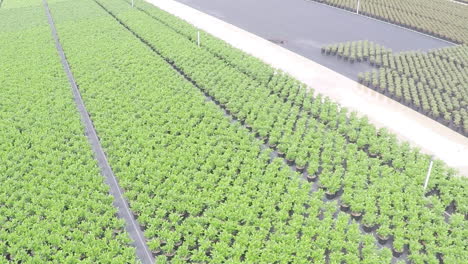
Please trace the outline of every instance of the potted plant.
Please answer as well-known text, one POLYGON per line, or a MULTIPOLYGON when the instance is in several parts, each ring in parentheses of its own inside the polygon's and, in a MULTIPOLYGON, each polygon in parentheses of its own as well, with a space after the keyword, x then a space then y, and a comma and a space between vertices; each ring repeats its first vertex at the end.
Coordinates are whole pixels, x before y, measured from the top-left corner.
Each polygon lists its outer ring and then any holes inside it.
POLYGON ((278 154, 279 157, 284 157, 286 150, 287 152, 288 146, 289 144, 285 142, 282 142, 278 144, 278 150, 277 148, 278 154))
POLYGON ((291 165, 292 165, 294 160, 297 158, 297 148, 293 147, 291 148, 290 148, 286 154, 286 160, 290 166, 291 165))
POLYGON ((153 255, 153 256, 157 256, 161 254, 162 251, 161 246, 160 240, 156 239, 155 239, 148 241, 148 246, 151 251, 153 255))
POLYGON ((391 234, 391 231, 388 225, 388 223, 385 223, 381 225, 377 231, 377 237, 380 244, 383 245, 387 243, 390 238, 391 234))
POLYGON ((306 176, 309 181, 314 181, 317 179, 317 175, 319 171, 319 163, 318 159, 314 157, 315 158, 312 158, 309 162, 307 170, 307 176, 306 176))
POLYGON ((374 212, 366 212, 363 216, 362 220, 364 232, 365 231, 369 233, 369 232, 373 232, 376 228, 376 216, 374 212))
POLYGON ((296 162, 296 168, 300 173, 304 172, 307 162, 306 158, 306 154, 305 154, 301 151, 296 159, 295 164, 296 162))
POLYGON ((399 257, 404 253, 405 243, 405 241, 401 236, 397 236, 393 242, 393 256, 398 258, 399 257))
POLYGON ((351 217, 352 215, 353 219, 358 220, 360 220, 362 216, 362 211, 359 211, 359 208, 355 208, 357 207, 355 206, 350 209, 352 209, 351 213, 351 217))
POLYGON ((350 193, 350 191, 346 191, 347 189, 346 185, 344 188, 343 194, 341 198, 340 209, 344 212, 348 212, 350 207, 349 204, 350 199, 352 199, 352 197, 350 193))

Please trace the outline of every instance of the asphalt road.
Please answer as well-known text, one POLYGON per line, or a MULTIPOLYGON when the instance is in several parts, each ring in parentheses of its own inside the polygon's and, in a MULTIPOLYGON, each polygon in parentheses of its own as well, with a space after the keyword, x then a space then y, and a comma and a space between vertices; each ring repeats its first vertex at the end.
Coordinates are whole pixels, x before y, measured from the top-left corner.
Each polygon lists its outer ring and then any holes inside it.
POLYGON ((366 63, 356 63, 352 64, 334 57, 322 55, 320 49, 324 45, 340 42, 367 39, 391 48, 395 51, 416 50, 427 50, 451 45, 450 43, 423 35, 422 34, 335 8, 314 2, 302 0, 181 0, 176 0, 182 3, 218 18, 266 39, 285 41, 280 45, 350 78, 357 80, 357 73, 371 69, 366 63))

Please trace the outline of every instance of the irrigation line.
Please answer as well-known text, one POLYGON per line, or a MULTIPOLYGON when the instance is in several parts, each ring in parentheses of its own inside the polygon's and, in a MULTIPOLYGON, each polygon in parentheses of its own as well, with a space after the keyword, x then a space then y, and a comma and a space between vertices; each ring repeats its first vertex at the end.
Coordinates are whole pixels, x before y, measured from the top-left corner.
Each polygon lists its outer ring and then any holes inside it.
MULTIPOLYGON (((251 128, 247 126, 243 120, 239 119, 234 115, 224 106, 212 96, 210 95, 192 79, 181 69, 167 58, 162 55, 158 50, 135 32, 114 14, 101 4, 98 0, 93 0, 99 5, 120 24, 133 35, 162 59, 175 71, 182 76, 185 80, 189 82, 205 96, 206 101, 210 101, 216 105, 224 114, 227 117, 233 122, 238 122, 247 130, 254 135, 255 138, 263 142, 262 147, 265 148, 269 148, 272 152, 272 158, 275 157, 282 159, 285 164, 293 171, 297 171, 295 162, 288 162, 285 157, 281 157, 276 149, 268 142, 268 138, 263 139, 251 128)), ((355 219, 359 226, 360 231, 364 234, 366 233, 371 234, 375 237, 375 245, 379 248, 392 248, 392 240, 382 244, 378 242, 376 230, 365 231, 364 226, 361 222, 361 219, 355 219)), ((392 256, 392 263, 396 263, 397 260, 407 260, 408 252, 406 249, 403 254, 399 257, 392 256)), ((324 197, 323 201, 328 202, 335 200, 341 205, 341 194, 336 197, 332 199, 324 197)), ((305 180, 307 180, 307 172, 303 172, 301 177, 305 180)), ((337 207, 337 213, 341 208, 337 207)), ((346 212, 351 215, 351 211, 346 212)), ((317 179, 316 179, 314 184, 316 184, 317 179)))
POLYGON ((318 4, 324 5, 331 8, 337 9, 343 11, 369 19, 380 22, 384 23, 400 28, 420 34, 425 36, 445 42, 454 45, 458 45, 461 43, 456 43, 449 40, 444 39, 437 37, 433 35, 427 34, 407 27, 401 26, 397 24, 386 21, 368 16, 361 13, 357 14, 356 13, 355 11, 351 11, 343 8, 333 6, 325 3, 319 2, 316 0, 306 0, 304 1, 310 2, 314 2, 318 4))
POLYGON ((59 40, 55 25, 46 0, 43 0, 44 7, 55 43, 57 51, 60 57, 63 68, 66 73, 71 86, 77 108, 81 115, 82 121, 85 127, 85 133, 91 145, 96 159, 101 170, 101 174, 105 177, 107 183, 110 187, 110 192, 114 197, 114 205, 118 210, 118 216, 126 221, 126 229, 135 246, 137 255, 142 263, 154 263, 154 259, 147 245, 142 231, 137 221, 134 217, 124 197, 121 189, 104 152, 100 143, 97 133, 86 109, 77 85, 59 40))

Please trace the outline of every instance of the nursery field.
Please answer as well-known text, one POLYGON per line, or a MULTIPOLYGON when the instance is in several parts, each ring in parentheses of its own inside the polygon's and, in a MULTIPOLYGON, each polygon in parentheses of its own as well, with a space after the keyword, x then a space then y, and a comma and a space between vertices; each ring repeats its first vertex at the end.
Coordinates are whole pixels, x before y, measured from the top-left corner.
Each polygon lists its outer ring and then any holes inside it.
POLYGON ((108 194, 109 188, 105 185, 83 130, 65 74, 61 66, 40 0, 22 4, 21 8, 5 9, 11 1, 6 0, 0 11, 0 189, 0 263, 71 263, 81 261, 92 263, 131 262, 136 260, 135 251, 121 221, 115 216, 116 210, 112 205, 112 197, 108 194))
MULTIPOLYGON (((398 140, 385 129, 377 129, 362 117, 313 92, 302 83, 204 32, 199 32, 204 43, 197 45, 197 28, 145 2, 126 0, 4 0, 0 10, 0 70, 0 116, 0 263, 135 263, 463 263, 467 258, 468 180, 443 163, 398 140), (140 256, 140 245, 133 243, 116 208, 87 137, 58 53, 62 48, 105 155, 144 237, 152 256, 140 256), (60 44, 55 46, 50 30, 56 28, 60 44), (430 166, 431 178, 425 189, 425 181, 430 166), (47 10, 53 18, 48 25, 47 10)), ((433 51, 450 64, 462 65, 459 54, 466 54, 463 48, 433 51)), ((373 45, 375 57, 388 55, 392 51, 373 45)))

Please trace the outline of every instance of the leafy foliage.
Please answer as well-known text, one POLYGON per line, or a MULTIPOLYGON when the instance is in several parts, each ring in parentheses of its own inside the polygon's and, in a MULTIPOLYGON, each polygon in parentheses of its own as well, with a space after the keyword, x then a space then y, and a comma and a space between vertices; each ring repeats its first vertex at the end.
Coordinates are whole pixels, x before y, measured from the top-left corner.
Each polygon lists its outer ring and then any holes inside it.
POLYGON ((373 89, 390 97, 414 109, 463 134, 468 136, 468 72, 467 61, 465 57, 468 53, 464 46, 450 47, 436 50, 425 53, 421 52, 411 52, 393 53, 389 50, 376 44, 369 44, 365 41, 359 41, 335 44, 323 47, 322 51, 327 54, 342 56, 352 61, 357 60, 366 60, 378 69, 370 72, 360 73, 357 80, 373 89))
MULTIPOLYGON (((269 150, 263 149, 262 143, 238 123, 234 123, 223 114, 213 102, 207 101, 200 91, 173 71, 170 66, 111 18, 99 17, 93 20, 87 19, 58 23, 57 27, 71 66, 110 162, 139 221, 144 227, 149 246, 160 263, 208 262, 212 263, 239 262, 257 263, 266 261, 323 262, 332 245, 336 248, 348 248, 349 253, 336 256, 337 260, 347 258, 389 262, 388 249, 381 254, 374 243, 367 245, 365 254, 359 253, 360 243, 364 236, 360 234, 356 222, 349 226, 350 216, 340 212, 338 220, 333 219, 337 206, 333 204, 328 206, 322 201, 323 193, 308 194, 312 184, 303 181, 280 159, 271 159, 269 150)), ((70 2, 66 5, 51 5, 52 14, 74 13, 76 18, 99 7, 91 2, 81 5, 70 2)))
MULTIPOLYGON (((410 260, 416 263, 435 263, 441 259, 448 263, 459 263, 467 258, 465 233, 468 210, 467 181, 439 161, 435 162, 428 192, 424 193, 422 186, 430 157, 398 141, 384 129, 378 130, 365 119, 308 90, 305 86, 287 75, 269 67, 213 38, 198 47, 194 40, 195 28, 148 5, 135 10, 122 0, 97 0, 105 9, 90 0, 77 1, 58 1, 50 6, 56 22, 60 38, 90 114, 112 167, 136 216, 144 229, 149 246, 159 262, 183 263, 192 262, 215 263, 326 263, 392 263, 392 253, 389 248, 379 249, 374 236, 360 232, 360 223, 375 229, 378 236, 393 237, 393 251, 406 251, 410 260), (264 140, 309 175, 320 177, 316 184, 305 182, 265 145, 264 140), (338 211, 343 204, 349 206, 352 215, 338 211), (112 18, 105 10, 109 10, 123 25, 112 18), (328 201, 330 194, 338 197, 328 201), (361 222, 352 219, 361 216, 361 222)), ((90 262, 106 262, 110 254, 124 253, 113 262, 130 262, 134 255, 120 239, 114 238, 107 243, 112 249, 94 247, 85 249, 101 254, 102 259, 90 262)), ((73 180, 86 176, 88 171, 74 167, 88 164, 85 159, 74 158, 70 172, 76 174, 73 180)), ((85 179, 79 182, 86 187, 75 189, 66 184, 57 185, 72 190, 81 190, 72 198, 79 200, 90 186, 97 188, 93 181, 85 179)), ((1 253, 19 239, 8 237, 0 247, 1 253)), ((68 127, 73 119, 61 112, 65 124, 57 122, 56 128, 68 127)), ((92 217, 107 217, 105 223, 117 220, 103 210, 92 217)), ((45 93, 57 102, 72 95, 45 93)), ((57 145, 45 140, 47 150, 57 145)), ((45 58, 56 58, 51 49, 45 58)), ((78 153, 85 151, 86 147, 72 149, 78 153)), ((40 76, 63 76, 58 68, 57 75, 48 74, 40 76)), ((29 166, 20 166, 18 171, 27 170, 29 166)), ((64 106, 72 108, 71 98, 64 106)), ((100 180, 94 164, 94 176, 100 180)), ((61 91, 50 84, 50 90, 61 91)), ((63 166, 54 166, 60 172, 63 166)), ((69 217, 82 217, 80 213, 69 217)))
POLYGON ((322 53, 326 53, 328 55, 336 55, 352 62, 357 61, 374 61, 376 57, 380 57, 384 54, 388 54, 391 53, 391 49, 388 49, 380 45, 370 41, 365 40, 363 41, 356 41, 348 42, 333 44, 322 47, 322 53))
MULTIPOLYGON (((204 91, 211 96, 237 118, 249 125, 260 136, 268 140, 271 136, 277 140, 277 148, 291 160, 307 160, 306 164, 319 164, 316 172, 320 178, 320 184, 325 191, 332 192, 342 188, 352 210, 364 214, 375 214, 367 221, 376 221, 377 225, 390 227, 391 235, 408 245, 418 243, 425 249, 424 253, 410 248, 411 254, 432 262, 440 254, 447 258, 457 259, 447 247, 439 247, 442 241, 454 241, 447 232, 447 237, 440 236, 436 239, 421 244, 422 238, 415 230, 422 233, 433 232, 431 227, 425 225, 417 220, 422 213, 440 229, 450 230, 450 226, 444 221, 445 217, 439 210, 448 206, 452 202, 445 196, 438 196, 428 204, 437 204, 437 209, 428 209, 422 186, 430 158, 405 145, 398 144, 395 138, 384 130, 377 130, 364 119, 357 117, 327 100, 307 93, 303 85, 282 73, 273 74, 268 82, 250 77, 240 69, 235 62, 226 63, 230 58, 215 56, 208 48, 198 47, 193 41, 152 17, 132 9, 119 6, 118 1, 106 0, 98 0, 131 30, 140 37, 165 59, 179 69, 204 91), (408 227, 416 232, 407 232, 408 227), (392 198, 397 196, 405 199, 392 198), (413 225, 408 223, 420 223, 413 225)), ((437 162, 431 182, 432 189, 450 185, 465 186, 466 180, 453 177, 454 173, 446 169, 442 163, 437 162)), ((465 214, 467 210, 459 206, 466 199, 466 195, 454 194, 458 192, 450 187, 442 187, 457 199, 457 213, 465 214)), ((463 251, 458 242, 452 242, 460 247, 457 252, 463 251)))
POLYGON ((442 58, 464 67, 468 67, 468 45, 459 45, 457 46, 449 47, 437 49, 438 50, 433 50, 431 53, 442 58))
MULTIPOLYGON (((22 28, 0 28, 0 99, 0 263, 75 263, 79 262, 92 263, 132 263, 136 261, 134 248, 130 246, 130 242, 122 222, 115 215, 117 210, 112 206, 113 199, 100 173, 83 130, 72 96, 69 84, 61 66, 42 7, 37 9, 21 8, 14 10, 18 21, 30 19, 28 28, 23 22, 22 28)), ((0 11, 0 23, 5 23, 4 16, 9 10, 0 11)))
MULTIPOLYGON (((448 60, 443 57, 435 55, 433 52, 428 53, 416 52, 406 52, 404 53, 384 55, 381 58, 374 61, 374 65, 380 67, 379 71, 374 71, 372 75, 372 80, 378 80, 377 83, 371 83, 372 87, 421 112, 463 134, 468 136, 468 68, 452 60, 448 60)), ((361 80, 369 86, 369 82, 361 76, 361 80)))

